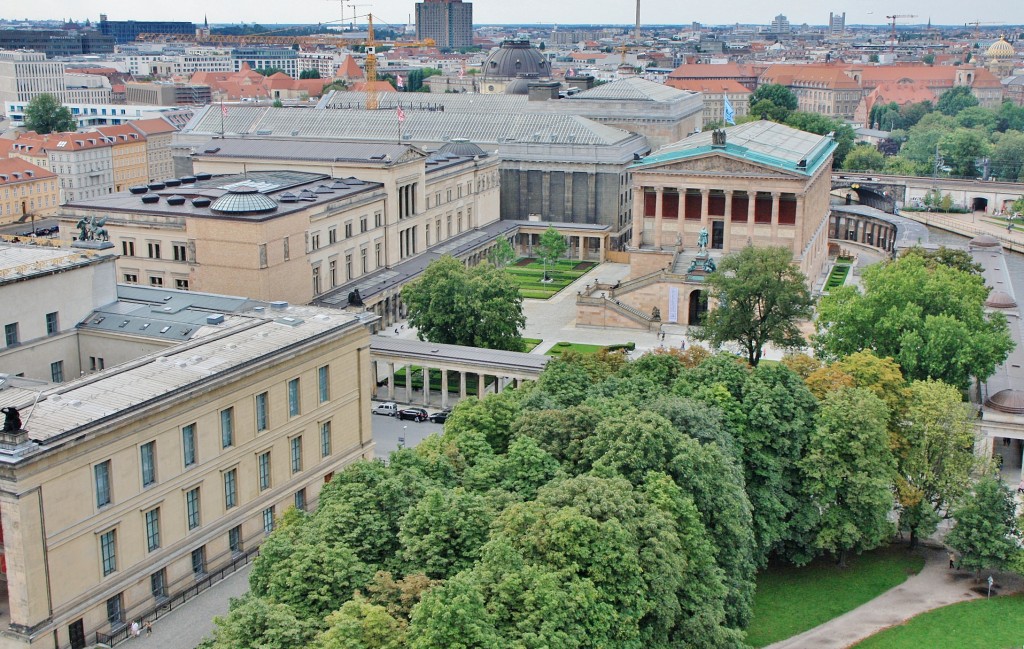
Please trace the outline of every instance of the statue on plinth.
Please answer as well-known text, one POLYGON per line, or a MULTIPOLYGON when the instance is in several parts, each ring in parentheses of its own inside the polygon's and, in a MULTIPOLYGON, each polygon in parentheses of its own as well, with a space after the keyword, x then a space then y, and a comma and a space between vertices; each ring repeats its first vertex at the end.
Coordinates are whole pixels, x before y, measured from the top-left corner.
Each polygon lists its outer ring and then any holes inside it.
POLYGON ((706 227, 702 227, 698 235, 698 255, 707 255, 707 247, 709 239, 708 231, 706 227))
POLYGON ((660 321, 661 319, 660 310, 658 306, 654 306, 652 309, 651 318, 654 321, 660 321))
POLYGON ((5 416, 2 432, 14 432, 21 429, 22 425, 18 409, 14 407, 5 407, 0 410, 5 416))

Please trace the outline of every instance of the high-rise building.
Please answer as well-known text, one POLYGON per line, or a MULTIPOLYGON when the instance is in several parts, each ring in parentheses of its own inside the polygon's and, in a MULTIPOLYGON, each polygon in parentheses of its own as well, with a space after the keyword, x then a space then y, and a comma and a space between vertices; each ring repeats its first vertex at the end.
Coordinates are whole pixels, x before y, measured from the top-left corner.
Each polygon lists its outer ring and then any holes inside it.
POLYGON ((433 39, 438 47, 456 49, 472 46, 472 3, 456 0, 427 0, 416 4, 416 35, 418 40, 433 39))
POLYGON ((772 21, 770 31, 777 34, 785 34, 791 32, 791 27, 790 22, 785 15, 779 14, 772 21))
POLYGON ((829 30, 831 34, 842 34, 845 30, 845 11, 841 14, 836 14, 830 11, 829 20, 829 30))
POLYGON ((46 60, 46 55, 41 52, 15 51, 0 51, 0 109, 4 102, 28 102, 36 96, 46 93, 53 95, 63 103, 66 99, 64 72, 64 63, 46 60))

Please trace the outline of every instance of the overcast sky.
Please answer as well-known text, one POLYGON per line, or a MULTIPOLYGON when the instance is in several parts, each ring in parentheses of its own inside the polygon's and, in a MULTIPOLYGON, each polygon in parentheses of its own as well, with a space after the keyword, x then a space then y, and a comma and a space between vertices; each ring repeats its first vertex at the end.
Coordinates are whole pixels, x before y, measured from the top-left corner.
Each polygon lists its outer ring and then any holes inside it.
MULTIPOLYGON (((882 24, 887 14, 917 14, 919 19, 900 19, 901 24, 926 23, 929 17, 936 24, 961 25, 969 21, 987 21, 1024 24, 1024 4, 1019 0, 862 0, 844 3, 838 0, 735 0, 715 2, 684 2, 677 0, 641 0, 642 22, 654 24, 687 24, 696 21, 706 24, 768 24, 776 14, 783 13, 794 24, 825 24, 829 11, 846 12, 848 24, 882 24)), ((65 0, 35 0, 22 4, 6 3, 0 15, 8 19, 33 18, 65 18, 98 20, 99 8, 95 15, 79 13, 87 6, 101 7, 111 20, 179 20, 202 22, 205 13, 212 23, 310 23, 331 21, 340 18, 339 0, 260 1, 244 0, 175 0, 171 2, 140 3, 136 0, 105 0, 101 3, 70 3, 65 0)), ((473 4, 475 24, 506 23, 625 24, 634 22, 635 3, 631 0, 604 1, 582 0, 476 0, 473 4)), ((404 24, 414 12, 413 0, 376 0, 371 7, 357 7, 359 15, 369 11, 387 24, 404 24)), ((347 0, 345 15, 352 16, 351 2, 347 0)), ((359 5, 370 4, 368 0, 353 0, 359 5)))

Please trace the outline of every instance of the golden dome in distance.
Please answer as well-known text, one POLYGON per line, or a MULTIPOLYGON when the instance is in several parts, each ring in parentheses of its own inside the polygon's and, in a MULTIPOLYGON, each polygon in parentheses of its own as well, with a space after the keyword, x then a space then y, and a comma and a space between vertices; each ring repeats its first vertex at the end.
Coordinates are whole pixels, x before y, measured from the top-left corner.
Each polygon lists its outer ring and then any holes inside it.
POLYGON ((986 54, 989 59, 1000 59, 1013 58, 1016 53, 1012 45, 1006 41, 1004 36, 1001 36, 999 40, 994 43, 987 49, 986 54))

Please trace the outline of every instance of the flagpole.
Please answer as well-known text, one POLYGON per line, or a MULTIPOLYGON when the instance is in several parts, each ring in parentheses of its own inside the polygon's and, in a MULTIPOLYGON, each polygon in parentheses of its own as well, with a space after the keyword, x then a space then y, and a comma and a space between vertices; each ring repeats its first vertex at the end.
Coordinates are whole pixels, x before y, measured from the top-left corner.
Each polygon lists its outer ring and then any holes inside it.
POLYGON ((223 139, 224 133, 224 119, 225 109, 223 99, 223 94, 220 102, 221 114, 220 120, 221 122, 220 134, 223 139))

